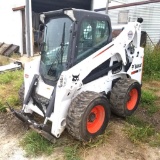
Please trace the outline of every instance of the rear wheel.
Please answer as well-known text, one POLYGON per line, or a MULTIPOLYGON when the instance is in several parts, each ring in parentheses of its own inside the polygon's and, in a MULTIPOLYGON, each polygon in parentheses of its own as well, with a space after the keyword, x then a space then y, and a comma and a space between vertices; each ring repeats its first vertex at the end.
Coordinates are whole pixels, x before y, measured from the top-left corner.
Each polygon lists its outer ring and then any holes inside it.
POLYGON ((141 86, 136 80, 130 79, 119 79, 121 80, 117 81, 113 88, 111 92, 110 100, 111 104, 111 111, 117 115, 124 117, 132 115, 137 108, 140 100, 141 92, 141 86))
MULTIPOLYGON (((21 105, 23 105, 24 97, 25 87, 24 83, 23 83, 20 88, 18 93, 19 95, 19 97, 21 105)), ((49 102, 49 99, 46 98, 40 95, 36 94, 35 95, 39 102, 46 106, 48 106, 49 102)))
POLYGON ((18 93, 19 95, 19 97, 21 105, 23 104, 24 98, 24 89, 25 91, 24 83, 23 83, 20 88, 18 93))
POLYGON ((86 141, 95 137, 103 133, 109 121, 110 117, 110 108, 108 100, 102 95, 94 92, 86 91, 88 92, 83 92, 80 94, 74 99, 73 100, 69 108, 67 118, 67 129, 70 134, 74 137, 79 140, 86 141))

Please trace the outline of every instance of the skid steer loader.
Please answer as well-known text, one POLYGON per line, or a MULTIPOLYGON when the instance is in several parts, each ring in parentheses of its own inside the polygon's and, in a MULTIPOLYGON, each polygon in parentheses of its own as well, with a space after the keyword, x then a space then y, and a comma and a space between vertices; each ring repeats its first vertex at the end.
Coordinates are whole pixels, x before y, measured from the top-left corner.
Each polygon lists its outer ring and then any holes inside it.
POLYGON ((18 118, 27 123, 33 128, 48 135, 59 138, 66 127, 68 131, 75 139, 86 141, 104 132, 109 121, 111 111, 116 114, 122 117, 130 116, 137 108, 140 100, 141 92, 142 71, 144 51, 140 46, 141 28, 142 18, 138 18, 136 22, 129 22, 126 26, 122 28, 122 32, 113 41, 112 36, 112 29, 110 19, 108 15, 77 9, 64 9, 43 13, 41 16, 41 20, 44 28, 43 35, 43 41, 41 44, 41 56, 32 62, 26 63, 24 73, 24 96, 23 107, 21 111, 17 111, 10 107, 11 110, 18 118), (33 118, 33 112, 43 117, 43 122, 39 123, 33 118), (49 122, 51 122, 51 127, 49 127, 49 122))

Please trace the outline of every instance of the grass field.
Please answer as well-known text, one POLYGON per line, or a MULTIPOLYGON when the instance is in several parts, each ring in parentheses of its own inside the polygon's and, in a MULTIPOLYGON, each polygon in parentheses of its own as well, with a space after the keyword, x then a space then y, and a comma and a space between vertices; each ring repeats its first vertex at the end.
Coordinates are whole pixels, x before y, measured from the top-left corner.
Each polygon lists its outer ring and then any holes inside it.
POLYGON ((15 107, 18 107, 20 104, 20 102, 18 94, 19 89, 23 82, 23 71, 21 70, 16 70, 18 71, 8 72, 0 74, 0 111, 6 111, 6 101, 11 105, 15 107))

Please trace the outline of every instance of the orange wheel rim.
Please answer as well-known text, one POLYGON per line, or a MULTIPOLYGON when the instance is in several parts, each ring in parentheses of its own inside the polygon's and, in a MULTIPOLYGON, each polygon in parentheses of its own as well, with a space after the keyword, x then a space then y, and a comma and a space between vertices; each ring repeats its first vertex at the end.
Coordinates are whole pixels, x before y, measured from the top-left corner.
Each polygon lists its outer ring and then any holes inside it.
POLYGON ((96 106, 91 110, 89 115, 87 119, 87 128, 88 132, 92 133, 92 134, 97 132, 101 127, 103 124, 105 117, 105 111, 103 106, 99 105, 96 106))
POLYGON ((138 98, 138 93, 137 89, 132 89, 129 94, 130 97, 127 103, 127 109, 129 110, 133 110, 137 102, 138 98))

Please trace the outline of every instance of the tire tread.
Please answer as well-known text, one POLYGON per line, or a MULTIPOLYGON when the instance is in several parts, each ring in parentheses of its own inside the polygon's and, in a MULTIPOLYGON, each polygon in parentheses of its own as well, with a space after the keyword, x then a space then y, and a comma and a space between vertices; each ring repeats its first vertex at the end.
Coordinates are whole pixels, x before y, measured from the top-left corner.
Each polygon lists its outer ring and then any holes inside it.
POLYGON ((67 129, 69 133, 70 134, 76 139, 81 140, 79 141, 83 141, 85 140, 84 137, 81 136, 81 123, 83 116, 84 113, 89 104, 95 99, 99 97, 103 97, 103 95, 101 95, 101 94, 90 91, 85 91, 87 92, 83 92, 78 95, 78 96, 73 99, 69 108, 67 118, 67 129))
POLYGON ((128 116, 125 112, 125 106, 124 108, 126 95, 130 86, 136 83, 139 84, 136 80, 127 78, 125 79, 121 79, 117 81, 115 85, 114 85, 112 90, 111 93, 110 99, 111 107, 111 111, 115 114, 119 116, 124 117, 128 116))

